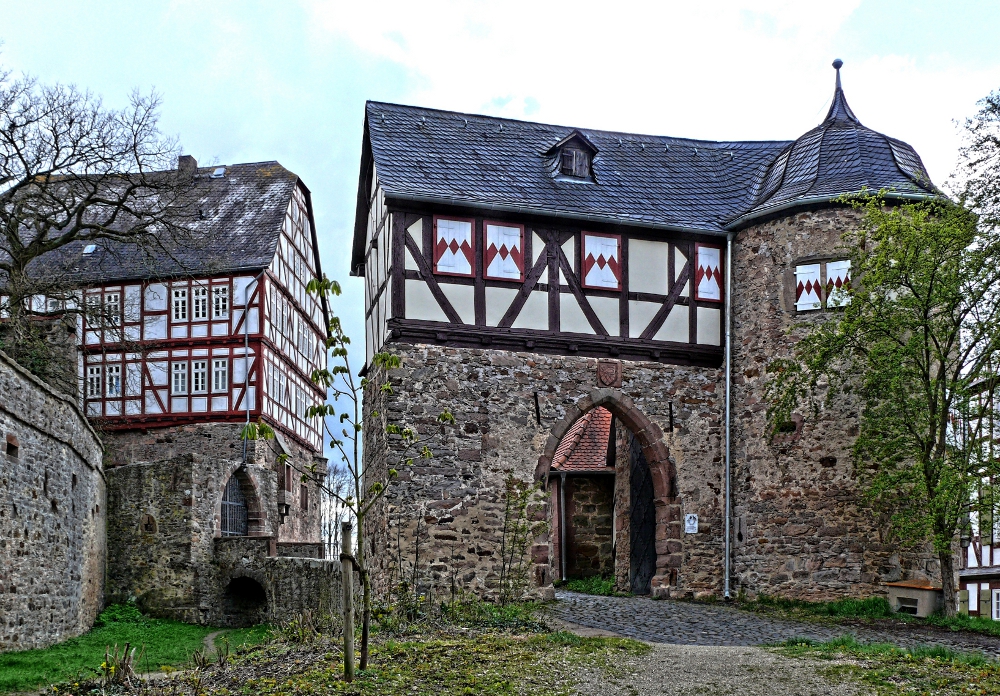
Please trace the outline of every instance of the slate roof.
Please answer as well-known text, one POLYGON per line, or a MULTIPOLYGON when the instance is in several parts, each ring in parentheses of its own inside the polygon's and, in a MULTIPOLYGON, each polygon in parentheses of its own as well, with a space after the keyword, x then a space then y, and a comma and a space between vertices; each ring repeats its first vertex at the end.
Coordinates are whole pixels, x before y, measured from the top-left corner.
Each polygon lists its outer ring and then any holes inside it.
POLYGON ((190 193, 188 213, 180 224, 187 230, 182 241, 169 237, 163 240, 163 246, 126 244, 107 240, 96 241, 97 249, 91 254, 84 255, 85 242, 74 242, 40 257, 28 267, 31 274, 58 273, 70 284, 84 286, 112 282, 217 275, 265 269, 276 254, 283 219, 299 177, 275 161, 267 162, 203 167, 198 169, 190 193), (226 175, 216 178, 210 176, 220 166, 224 166, 226 175))
POLYGON ((912 147, 863 127, 850 110, 841 89, 838 69, 834 103, 825 122, 795 141, 709 141, 578 128, 378 102, 366 103, 365 136, 352 264, 358 271, 365 251, 368 162, 373 161, 386 196, 397 200, 439 203, 628 225, 668 230, 722 234, 753 219, 798 205, 808 205, 862 189, 892 188, 904 195, 928 196, 938 194, 912 147), (553 146, 576 130, 599 150, 592 160, 593 181, 582 182, 559 176, 553 146))
POLYGON ((562 472, 573 472, 614 471, 613 467, 607 467, 607 458, 612 419, 612 414, 606 408, 598 407, 588 412, 574 423, 563 437, 553 457, 552 470, 562 472))

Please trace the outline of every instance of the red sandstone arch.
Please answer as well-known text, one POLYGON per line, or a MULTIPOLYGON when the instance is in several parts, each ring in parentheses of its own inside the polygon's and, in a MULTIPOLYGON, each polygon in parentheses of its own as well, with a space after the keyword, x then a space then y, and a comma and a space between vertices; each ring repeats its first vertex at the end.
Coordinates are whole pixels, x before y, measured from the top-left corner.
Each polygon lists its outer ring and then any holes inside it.
POLYGON ((643 453, 649 465, 653 483, 656 520, 656 572, 651 584, 653 596, 668 596, 670 585, 676 584, 676 573, 681 564, 681 512, 676 490, 676 470, 663 439, 663 433, 657 424, 651 421, 637 408, 632 399, 617 389, 596 388, 567 409, 564 418, 553 426, 535 470, 535 479, 547 485, 547 479, 557 447, 565 434, 576 421, 591 409, 601 406, 607 409, 633 433, 642 446, 643 453))

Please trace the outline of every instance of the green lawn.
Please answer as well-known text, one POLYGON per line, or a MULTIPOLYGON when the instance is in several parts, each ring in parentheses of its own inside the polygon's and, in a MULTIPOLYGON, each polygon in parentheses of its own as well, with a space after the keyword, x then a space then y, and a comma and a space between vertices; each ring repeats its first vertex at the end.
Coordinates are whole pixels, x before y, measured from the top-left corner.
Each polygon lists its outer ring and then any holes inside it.
MULTIPOLYGON (((136 646, 145 646, 145 653, 136 666, 136 672, 157 671, 164 666, 181 666, 189 662, 193 652, 204 647, 203 641, 208 634, 219 629, 145 617, 132 606, 115 605, 104 610, 91 632, 44 649, 0 654, 0 692, 23 691, 44 685, 94 677, 104 659, 106 647, 118 645, 121 649, 126 642, 136 646)), ((257 627, 252 629, 229 630, 226 635, 234 648, 241 644, 262 642, 267 630, 257 627)))

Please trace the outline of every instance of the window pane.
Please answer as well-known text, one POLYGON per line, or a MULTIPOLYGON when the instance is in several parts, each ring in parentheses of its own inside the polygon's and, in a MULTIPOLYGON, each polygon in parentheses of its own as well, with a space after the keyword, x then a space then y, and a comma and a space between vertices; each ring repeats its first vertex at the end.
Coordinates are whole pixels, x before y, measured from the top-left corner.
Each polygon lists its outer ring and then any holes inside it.
POLYGON ((228 287, 215 287, 213 290, 213 318, 227 318, 229 313, 228 291, 228 287))
POLYGON ((187 363, 174 363, 172 366, 172 392, 175 394, 187 394, 187 363))
POLYGON ((185 289, 173 291, 173 321, 186 321, 188 317, 187 308, 187 290, 185 289))

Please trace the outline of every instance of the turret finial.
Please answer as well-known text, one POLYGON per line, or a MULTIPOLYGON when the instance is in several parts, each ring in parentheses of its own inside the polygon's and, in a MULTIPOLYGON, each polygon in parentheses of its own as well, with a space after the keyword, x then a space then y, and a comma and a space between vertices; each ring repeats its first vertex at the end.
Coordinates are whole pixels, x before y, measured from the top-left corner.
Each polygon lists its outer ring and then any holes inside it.
POLYGON ((833 61, 832 65, 836 71, 836 90, 842 90, 841 84, 840 69, 843 65, 843 61, 838 58, 833 61))

